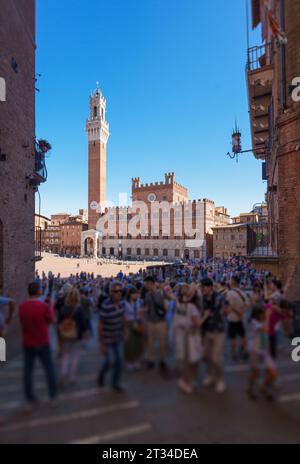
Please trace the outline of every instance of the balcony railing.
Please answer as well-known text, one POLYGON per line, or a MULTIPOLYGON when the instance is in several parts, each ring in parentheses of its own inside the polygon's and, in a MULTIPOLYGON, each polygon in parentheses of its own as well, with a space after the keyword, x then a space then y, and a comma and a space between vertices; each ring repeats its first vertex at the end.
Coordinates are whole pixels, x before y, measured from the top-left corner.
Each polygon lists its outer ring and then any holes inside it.
POLYGON ((36 226, 35 229, 35 253, 34 260, 37 261, 41 260, 42 258, 42 228, 38 226, 36 226))
POLYGON ((261 69, 265 66, 271 64, 272 44, 273 43, 269 43, 259 46, 255 46, 248 49, 247 56, 247 69, 249 72, 254 71, 261 69))
POLYGON ((278 257, 278 224, 258 223, 256 224, 249 225, 248 246, 248 257, 265 257, 274 258, 278 257))

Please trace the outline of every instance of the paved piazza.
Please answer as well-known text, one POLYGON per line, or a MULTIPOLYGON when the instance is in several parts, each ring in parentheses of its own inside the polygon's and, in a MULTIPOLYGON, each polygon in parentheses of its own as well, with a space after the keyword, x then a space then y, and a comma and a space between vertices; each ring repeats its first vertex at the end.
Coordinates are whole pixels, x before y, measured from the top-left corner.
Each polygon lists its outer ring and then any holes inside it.
MULTIPOLYGON (((216 395, 213 390, 200 387, 203 376, 203 363, 199 365, 198 388, 193 395, 184 395, 178 390, 176 374, 162 378, 158 369, 133 372, 124 371, 124 384, 127 390, 122 394, 116 394, 107 389, 98 390, 96 381, 101 359, 96 338, 90 340, 82 352, 78 378, 76 384, 67 386, 60 392, 57 409, 52 410, 47 402, 47 395, 44 372, 38 362, 35 377, 35 386, 40 402, 32 416, 25 416, 23 412, 24 400, 22 392, 22 358, 21 353, 1 367, 0 401, 1 407, 0 418, 3 422, 0 428, 0 444, 9 443, 81 443, 140 444, 245 443, 299 443, 300 391, 300 365, 292 362, 288 348, 281 352, 279 361, 280 383, 277 389, 277 401, 273 404, 260 399, 255 402, 249 400, 245 392, 249 368, 247 364, 240 363, 232 365, 228 359, 225 360, 225 371, 228 388, 224 395, 216 395)), ((55 334, 52 329, 52 349, 56 352, 55 334)), ((169 357, 168 362, 172 368, 173 362, 169 357)), ((96 328, 97 316, 93 323, 96 328)))
POLYGON ((164 264, 160 262, 150 262, 142 261, 136 262, 111 260, 105 259, 91 259, 81 258, 79 259, 65 258, 49 254, 44 254, 43 259, 36 264, 36 269, 40 274, 44 271, 46 274, 50 271, 56 275, 60 273, 62 277, 68 277, 72 274, 83 272, 91 273, 93 272, 95 276, 100 275, 106 277, 116 276, 119 271, 122 270, 124 274, 137 273, 141 268, 144 269, 152 265, 164 264))

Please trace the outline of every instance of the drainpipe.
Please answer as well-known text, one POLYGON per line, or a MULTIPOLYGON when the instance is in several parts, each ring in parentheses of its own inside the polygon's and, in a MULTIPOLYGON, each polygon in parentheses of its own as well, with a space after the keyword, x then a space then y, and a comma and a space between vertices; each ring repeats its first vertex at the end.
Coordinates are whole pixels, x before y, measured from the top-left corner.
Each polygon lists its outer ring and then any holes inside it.
MULTIPOLYGON (((280 57, 280 66, 281 88, 281 99, 282 111, 286 110, 287 104, 286 79, 286 51, 285 44, 281 44, 280 57)), ((280 24, 282 31, 285 31, 286 22, 285 19, 285 0, 281 0, 280 3, 280 24)))

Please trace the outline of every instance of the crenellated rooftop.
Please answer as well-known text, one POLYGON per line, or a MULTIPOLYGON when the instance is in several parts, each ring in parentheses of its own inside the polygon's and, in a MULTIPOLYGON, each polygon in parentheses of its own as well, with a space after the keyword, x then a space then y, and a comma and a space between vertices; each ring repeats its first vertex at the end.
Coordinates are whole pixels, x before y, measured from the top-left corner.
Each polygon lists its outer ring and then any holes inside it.
MULTIPOLYGON (((178 202, 174 202, 170 203, 170 207, 172 208, 180 206, 189 205, 194 205, 206 203, 213 205, 215 204, 214 201, 206 199, 196 199, 194 200, 189 200, 178 202)), ((105 208, 105 212, 103 213, 116 213, 120 212, 121 214, 127 212, 133 208, 135 204, 142 203, 139 201, 135 201, 132 206, 114 206, 105 208)), ((131 213, 135 213, 135 211, 130 211, 131 213)))
POLYGON ((175 181, 175 173, 173 172, 169 172, 165 174, 165 181, 146 183, 141 183, 141 181, 140 177, 138 177, 132 178, 132 189, 135 191, 144 189, 150 189, 156 187, 171 186, 175 186, 180 188, 186 192, 187 194, 188 190, 188 189, 181 184, 175 181))

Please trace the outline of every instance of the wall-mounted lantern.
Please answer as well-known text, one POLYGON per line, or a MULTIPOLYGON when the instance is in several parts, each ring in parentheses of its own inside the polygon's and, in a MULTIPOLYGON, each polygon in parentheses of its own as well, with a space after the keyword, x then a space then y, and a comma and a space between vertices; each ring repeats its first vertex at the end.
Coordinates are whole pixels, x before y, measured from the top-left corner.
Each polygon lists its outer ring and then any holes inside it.
POLYGON ((242 144, 241 139, 242 135, 241 132, 236 123, 232 135, 232 153, 228 152, 227 155, 228 156, 232 159, 236 159, 237 163, 238 161, 238 155, 245 153, 253 152, 253 149, 247 150, 242 150, 242 144))

